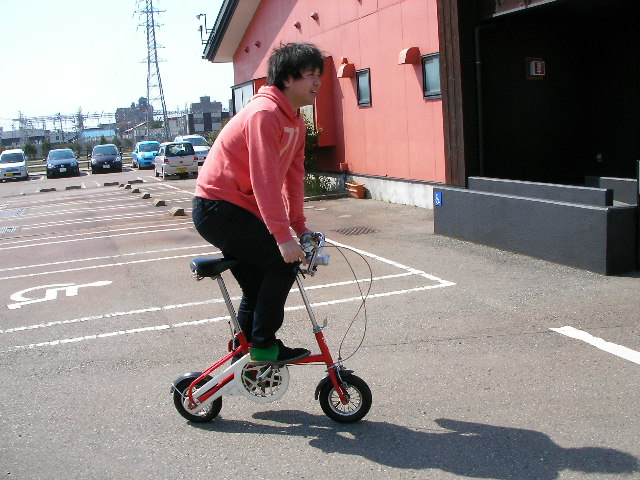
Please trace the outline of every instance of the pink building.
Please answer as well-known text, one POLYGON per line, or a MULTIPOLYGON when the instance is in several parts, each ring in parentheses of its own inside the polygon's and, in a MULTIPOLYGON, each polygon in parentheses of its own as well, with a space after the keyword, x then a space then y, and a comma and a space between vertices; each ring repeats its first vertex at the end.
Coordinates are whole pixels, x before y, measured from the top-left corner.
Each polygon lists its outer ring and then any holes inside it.
POLYGON ((265 83, 267 59, 273 47, 285 42, 312 42, 327 54, 323 84, 313 112, 317 127, 322 128, 320 169, 339 172, 366 183, 372 198, 432 208, 432 185, 443 184, 465 186, 470 175, 581 185, 585 176, 636 177, 636 161, 640 156, 640 73, 637 68, 640 57, 640 2, 633 0, 326 0, 225 0, 204 50, 204 58, 214 62, 233 62, 235 71, 234 102, 237 110, 265 83))

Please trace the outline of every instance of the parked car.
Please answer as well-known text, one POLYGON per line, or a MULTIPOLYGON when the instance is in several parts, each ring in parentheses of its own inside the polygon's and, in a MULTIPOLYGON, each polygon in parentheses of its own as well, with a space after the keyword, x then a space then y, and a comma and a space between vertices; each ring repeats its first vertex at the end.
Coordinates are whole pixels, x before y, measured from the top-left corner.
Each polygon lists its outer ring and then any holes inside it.
POLYGON ((139 169, 146 168, 153 168, 154 164, 154 159, 158 152, 160 147, 160 143, 155 141, 143 141, 137 143, 132 154, 132 166, 139 169))
POLYGON ((11 179, 27 179, 29 176, 27 166, 27 158, 22 149, 10 149, 0 153, 0 180, 11 179))
POLYGON ((177 136, 174 140, 176 142, 182 142, 186 141, 190 142, 193 146, 195 152, 198 157, 198 164, 201 165, 203 164, 209 151, 210 147, 207 142, 205 138, 199 135, 185 135, 181 136, 177 136))
POLYGON ((198 158, 195 153, 193 145, 189 142, 167 142, 160 145, 160 149, 154 160, 154 171, 156 177, 161 176, 164 178, 169 175, 179 175, 186 178, 191 173, 195 178, 198 173, 198 158))
POLYGON ((47 178, 52 178, 53 176, 70 175, 80 176, 80 172, 77 155, 70 149, 54 149, 49 152, 46 159, 46 174, 47 178))
POLYGON ((114 144, 106 144, 104 145, 98 145, 93 148, 90 161, 91 165, 91 172, 94 174, 100 171, 104 171, 108 172, 113 171, 122 171, 122 158, 117 146, 114 144))

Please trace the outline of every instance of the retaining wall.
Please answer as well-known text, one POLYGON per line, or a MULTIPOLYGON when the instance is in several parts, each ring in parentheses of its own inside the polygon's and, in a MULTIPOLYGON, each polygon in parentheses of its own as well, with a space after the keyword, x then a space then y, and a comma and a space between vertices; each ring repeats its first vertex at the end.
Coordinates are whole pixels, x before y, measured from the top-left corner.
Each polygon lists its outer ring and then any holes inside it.
MULTIPOLYGON (((434 233, 474 242, 608 275, 637 270, 638 243, 637 228, 637 208, 633 206, 598 206, 449 187, 434 187, 434 233)), ((515 185, 509 188, 523 188, 523 185, 515 185)), ((567 191, 567 196, 576 193, 567 191)))

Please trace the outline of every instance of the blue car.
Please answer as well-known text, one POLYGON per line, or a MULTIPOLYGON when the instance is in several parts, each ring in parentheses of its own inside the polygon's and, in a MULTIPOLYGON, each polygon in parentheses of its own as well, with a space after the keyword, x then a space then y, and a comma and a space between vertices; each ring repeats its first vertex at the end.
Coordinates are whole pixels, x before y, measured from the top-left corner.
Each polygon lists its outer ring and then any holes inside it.
POLYGON ((153 141, 143 141, 137 143, 132 154, 132 166, 139 169, 148 168, 154 168, 154 159, 158 152, 160 147, 159 142, 153 141))

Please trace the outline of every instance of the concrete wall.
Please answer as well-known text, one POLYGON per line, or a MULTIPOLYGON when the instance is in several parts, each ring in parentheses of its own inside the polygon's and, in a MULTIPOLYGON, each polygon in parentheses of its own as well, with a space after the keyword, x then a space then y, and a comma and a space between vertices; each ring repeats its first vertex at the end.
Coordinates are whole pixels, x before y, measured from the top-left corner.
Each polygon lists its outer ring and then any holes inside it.
POLYGON ((349 174, 347 177, 349 181, 354 180, 365 184, 366 192, 366 198, 400 204, 430 209, 433 209, 433 194, 434 184, 396 179, 369 177, 349 174))
POLYGON ((625 178, 602 177, 588 176, 585 180, 585 185, 592 187, 608 188, 613 190, 613 196, 614 200, 631 205, 636 205, 638 200, 638 180, 625 178))
POLYGON ((552 201, 445 187, 434 187, 434 197, 439 197, 434 208, 434 229, 435 233, 528 255, 554 262, 608 275, 637 270, 637 210, 634 206, 600 207, 552 201))
POLYGON ((543 199, 564 202, 598 206, 613 206, 613 190, 604 188, 596 188, 521 181, 482 177, 469 177, 468 182, 468 188, 472 190, 543 199))

